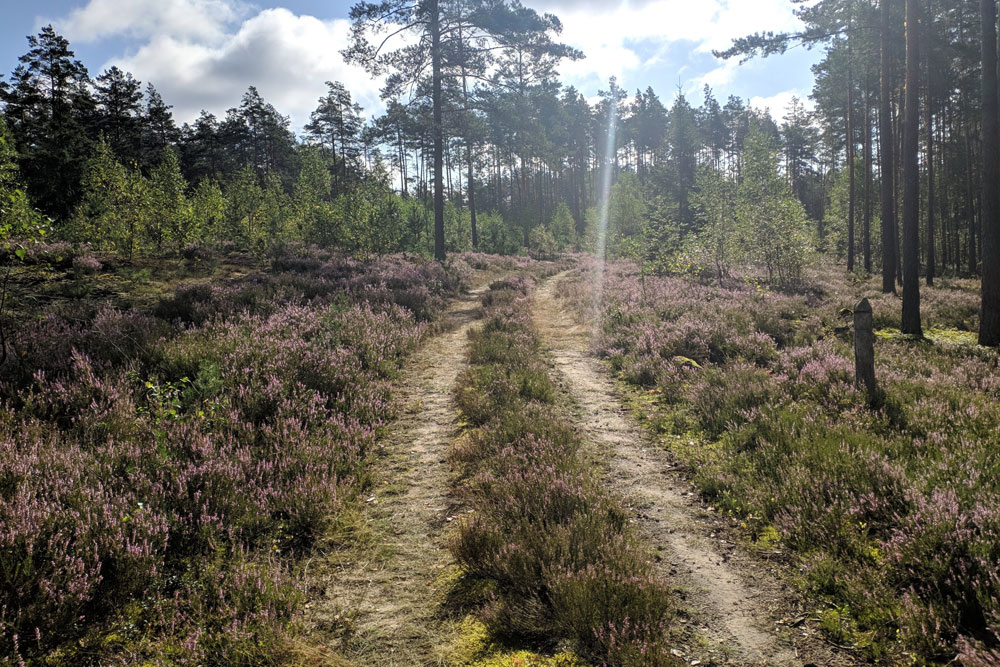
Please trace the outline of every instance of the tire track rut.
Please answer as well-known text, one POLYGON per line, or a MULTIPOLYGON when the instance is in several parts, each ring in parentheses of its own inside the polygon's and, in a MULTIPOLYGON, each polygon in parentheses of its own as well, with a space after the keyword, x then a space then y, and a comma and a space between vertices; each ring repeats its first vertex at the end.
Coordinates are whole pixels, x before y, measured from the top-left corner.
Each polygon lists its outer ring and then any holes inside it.
POLYGON ((382 443, 384 457, 374 491, 368 499, 364 520, 376 536, 363 548, 349 548, 321 559, 308 582, 313 591, 306 606, 306 621, 310 634, 318 633, 331 651, 360 666, 388 666, 442 664, 451 630, 439 607, 447 586, 441 580, 442 571, 453 562, 445 543, 447 521, 454 507, 450 494, 450 468, 446 460, 447 450, 458 429, 453 393, 459 372, 467 365, 468 330, 476 321, 482 288, 461 297, 451 305, 444 320, 446 331, 431 338, 408 359, 397 387, 404 412, 390 427, 382 443))
POLYGON ((625 497, 645 539, 657 552, 658 570, 679 592, 684 609, 690 616, 680 639, 684 644, 683 654, 689 663, 744 665, 849 665, 858 663, 824 643, 812 629, 787 627, 778 632, 776 623, 781 617, 803 616, 801 608, 787 586, 766 569, 766 565, 742 553, 736 546, 718 537, 718 519, 699 505, 687 481, 674 471, 669 454, 627 415, 617 388, 597 360, 588 355, 590 330, 565 309, 557 296, 557 283, 569 275, 568 270, 542 283, 536 292, 535 321, 551 361, 576 405, 575 421, 593 447, 602 455, 611 455, 604 480, 625 497))

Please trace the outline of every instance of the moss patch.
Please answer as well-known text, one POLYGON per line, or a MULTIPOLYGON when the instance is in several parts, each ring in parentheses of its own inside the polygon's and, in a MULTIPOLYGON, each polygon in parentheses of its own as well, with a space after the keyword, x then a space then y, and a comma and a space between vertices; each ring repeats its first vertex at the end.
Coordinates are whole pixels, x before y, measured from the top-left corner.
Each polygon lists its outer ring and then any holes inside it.
POLYGON ((472 616, 468 616, 461 622, 460 635, 448 664, 470 667, 587 667, 588 664, 569 652, 560 652, 550 657, 524 650, 508 651, 492 637, 484 624, 472 616))

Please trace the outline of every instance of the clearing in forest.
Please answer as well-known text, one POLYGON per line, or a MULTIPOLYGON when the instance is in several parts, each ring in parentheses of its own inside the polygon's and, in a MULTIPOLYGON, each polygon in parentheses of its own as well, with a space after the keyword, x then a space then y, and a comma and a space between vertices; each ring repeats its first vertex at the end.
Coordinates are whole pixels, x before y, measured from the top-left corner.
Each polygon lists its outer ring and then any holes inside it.
MULTIPOLYGON (((624 496, 641 535, 655 552, 657 573, 677 592, 682 604, 671 638, 676 655, 687 663, 745 665, 855 665, 854 657, 830 647, 805 621, 807 614, 782 577, 736 545, 731 527, 701 506, 667 453, 627 415, 620 392, 595 359, 588 355, 589 333, 557 298, 558 284, 570 271, 541 282, 535 295, 534 319, 557 380, 571 397, 570 419, 600 460, 608 459, 602 476, 614 493, 624 496)), ((336 552, 311 567, 309 582, 315 596, 306 611, 314 645, 323 644, 358 665, 448 664, 460 623, 448 614, 446 598, 452 582, 447 569, 454 561, 446 548, 451 520, 458 510, 450 491, 453 473, 447 462, 447 451, 459 431, 453 388, 467 360, 468 332, 475 320, 478 291, 459 300, 449 308, 446 332, 435 337, 411 358, 399 383, 406 411, 385 437, 386 459, 381 478, 367 504, 359 543, 336 552)))

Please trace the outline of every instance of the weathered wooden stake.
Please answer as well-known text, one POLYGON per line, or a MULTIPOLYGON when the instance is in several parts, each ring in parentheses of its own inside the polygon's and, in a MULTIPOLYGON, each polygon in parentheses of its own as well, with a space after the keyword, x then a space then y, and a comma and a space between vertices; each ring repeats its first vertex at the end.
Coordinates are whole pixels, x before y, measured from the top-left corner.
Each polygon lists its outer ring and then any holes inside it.
POLYGON ((865 298, 854 308, 854 338, 856 369, 856 383, 859 387, 865 386, 869 397, 874 397, 877 392, 874 363, 874 345, 873 310, 867 298, 865 298))

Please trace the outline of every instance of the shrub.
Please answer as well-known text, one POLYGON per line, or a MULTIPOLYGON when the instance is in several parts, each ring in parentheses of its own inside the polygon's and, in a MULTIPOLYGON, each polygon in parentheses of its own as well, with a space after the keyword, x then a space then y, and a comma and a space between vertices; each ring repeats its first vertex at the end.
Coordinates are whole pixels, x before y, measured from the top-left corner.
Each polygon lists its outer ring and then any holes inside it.
POLYGON ((89 275, 99 272, 103 267, 100 261, 95 257, 91 255, 80 255, 72 258, 72 265, 75 272, 79 275, 89 275))

